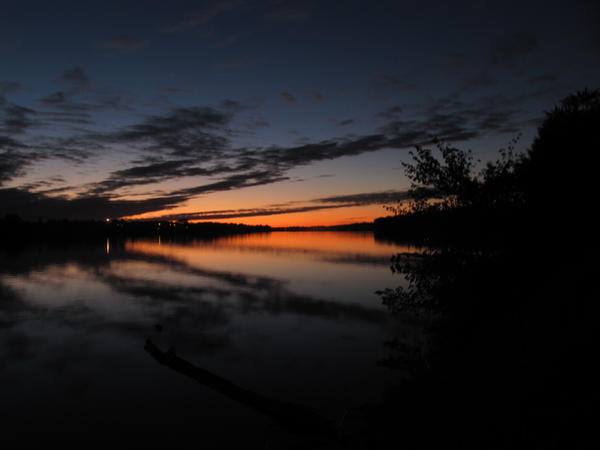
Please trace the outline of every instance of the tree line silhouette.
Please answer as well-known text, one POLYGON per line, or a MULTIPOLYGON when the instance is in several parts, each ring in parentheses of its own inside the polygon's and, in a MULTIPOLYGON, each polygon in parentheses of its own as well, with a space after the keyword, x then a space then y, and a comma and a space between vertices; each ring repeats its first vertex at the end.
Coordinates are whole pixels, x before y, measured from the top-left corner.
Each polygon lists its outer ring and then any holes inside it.
POLYGON ((271 231, 271 227, 262 225, 256 226, 240 224, 207 222, 197 223, 189 223, 185 221, 137 221, 115 220, 98 221, 70 220, 40 220, 36 222, 25 221, 15 215, 8 215, 0 219, 0 243, 4 246, 15 246, 33 243, 42 244, 63 244, 68 243, 103 244, 107 238, 118 239, 155 238, 159 236, 163 239, 176 241, 199 240, 209 240, 228 235, 267 232, 271 231))
POLYGON ((525 153, 515 154, 514 149, 517 139, 513 140, 507 149, 500 150, 496 161, 488 162, 482 170, 475 172, 476 162, 472 153, 437 142, 437 157, 431 149, 419 147, 412 153, 413 162, 403 163, 406 174, 413 182, 410 191, 413 201, 408 204, 387 207, 393 215, 375 220, 376 232, 382 235, 401 235, 409 239, 440 243, 478 241, 478 245, 511 245, 533 235, 547 237, 559 235, 573 239, 592 231, 589 220, 593 218, 593 195, 597 170, 593 160, 600 146, 600 90, 585 90, 568 96, 546 116, 531 147, 525 153))
POLYGON ((600 90, 587 90, 570 95, 547 114, 529 151, 515 155, 513 144, 476 174, 473 154, 439 143, 437 157, 431 149, 417 148, 404 168, 412 183, 413 202, 389 208, 395 215, 375 221, 379 235, 417 241, 428 246, 422 257, 407 259, 399 254, 392 259, 392 269, 406 276, 408 285, 379 291, 381 299, 392 313, 421 318, 427 339, 416 342, 400 335, 386 344, 390 354, 383 364, 401 370, 408 377, 384 405, 372 412, 373 423, 380 433, 408 448, 435 446, 466 448, 593 448, 599 444, 593 425, 598 396, 596 358, 598 335, 595 321, 598 311, 594 280, 596 227, 593 215, 595 166, 591 160, 600 147, 600 90))

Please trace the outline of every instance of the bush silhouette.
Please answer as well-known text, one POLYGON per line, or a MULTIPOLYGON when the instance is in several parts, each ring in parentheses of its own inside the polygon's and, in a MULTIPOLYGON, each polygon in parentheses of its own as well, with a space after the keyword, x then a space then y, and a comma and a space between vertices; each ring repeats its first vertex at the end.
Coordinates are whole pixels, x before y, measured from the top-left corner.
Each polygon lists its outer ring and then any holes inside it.
POLYGON ((413 377, 402 385, 396 400, 412 412, 398 414, 412 432, 403 443, 407 446, 447 445, 454 440, 460 448, 573 447, 592 442, 593 411, 599 399, 596 387, 598 372, 594 367, 596 302, 593 266, 587 258, 591 252, 586 242, 593 239, 592 196, 596 168, 590 160, 599 147, 600 121, 600 91, 584 91, 569 96, 547 114, 537 136, 527 154, 513 155, 511 147, 476 174, 471 153, 438 144, 439 158, 430 150, 419 148, 413 153, 413 162, 405 165, 416 201, 407 209, 395 211, 397 216, 378 222, 405 238, 416 237, 429 246, 422 258, 405 259, 400 255, 393 258, 393 270, 407 277, 408 287, 378 291, 383 302, 393 313, 416 314, 426 318, 427 348, 416 349, 398 338, 388 347, 397 352, 396 360, 388 358, 386 366, 400 366, 413 377), (429 418, 425 425, 412 417, 420 413, 429 418), (464 424, 469 423, 469 434, 465 435, 464 424), (432 428, 440 433, 427 435, 432 428))

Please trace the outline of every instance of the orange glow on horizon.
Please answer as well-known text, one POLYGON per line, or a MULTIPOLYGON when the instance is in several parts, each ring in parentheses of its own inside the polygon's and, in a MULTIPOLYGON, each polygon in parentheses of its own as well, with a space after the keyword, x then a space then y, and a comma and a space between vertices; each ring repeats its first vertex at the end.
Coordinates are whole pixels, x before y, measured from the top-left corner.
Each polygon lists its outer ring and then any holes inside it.
MULTIPOLYGON (((387 215, 387 213, 382 205, 366 205, 364 206, 359 206, 325 209, 302 212, 286 213, 267 215, 245 216, 241 215, 237 217, 215 218, 203 220, 189 220, 190 223, 203 222, 232 223, 241 223, 249 225, 267 225, 273 227, 290 227, 299 226, 306 227, 343 225, 364 222, 371 222, 375 219, 387 215)), ((170 210, 123 217, 126 220, 166 220, 165 216, 180 214, 192 214, 194 211, 182 211, 178 209, 177 211, 170 210)))

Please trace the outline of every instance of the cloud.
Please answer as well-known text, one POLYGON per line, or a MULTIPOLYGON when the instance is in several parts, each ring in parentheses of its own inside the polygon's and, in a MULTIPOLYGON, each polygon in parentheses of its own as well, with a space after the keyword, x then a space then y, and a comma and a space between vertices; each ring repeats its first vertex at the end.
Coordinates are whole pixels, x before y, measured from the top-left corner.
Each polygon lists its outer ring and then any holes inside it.
POLYGON ((15 143, 9 138, 0 136, 0 187, 4 182, 22 175, 24 167, 31 163, 31 159, 20 153, 14 150, 14 148, 19 146, 19 144, 15 143))
POLYGON ((372 79, 366 90, 368 96, 377 101, 386 101, 391 97, 397 96, 406 92, 414 90, 417 86, 416 83, 395 75, 385 74, 378 74, 372 78, 372 79))
MULTIPOLYGON (((101 210, 131 206, 132 210, 123 214, 128 215, 151 211, 155 205, 159 211, 163 206, 164 198, 173 198, 169 206, 202 194, 268 184, 288 180, 286 174, 290 169, 315 162, 374 151, 387 147, 404 148, 431 142, 431 128, 441 139, 452 140, 473 137, 473 133, 460 118, 439 114, 430 116, 427 120, 407 122, 393 121, 381 127, 381 134, 335 139, 289 147, 232 148, 228 139, 233 112, 225 112, 206 107, 174 108, 162 115, 151 116, 138 123, 107 134, 91 134, 60 142, 53 142, 53 146, 63 148, 63 157, 86 157, 76 152, 78 146, 88 149, 90 145, 133 145, 145 155, 131 166, 112 172, 105 180, 85 186, 86 192, 79 200, 83 208, 95 198, 101 210), (142 203, 115 203, 112 199, 119 189, 139 185, 146 185, 181 177, 195 177, 214 178, 208 182, 165 193, 159 199, 142 203)), ((315 205, 293 206, 292 213, 340 206, 322 203, 315 205)), ((271 208, 259 211, 237 211, 237 216, 281 214, 281 210, 271 208)), ((494 129, 502 117, 488 115, 483 125, 494 129)), ((222 104, 232 110, 240 110, 242 105, 229 99, 222 104)), ((101 216, 117 214, 102 212, 101 216)))
POLYGON ((313 90, 307 90, 308 93, 314 100, 319 101, 323 101, 325 100, 323 95, 321 92, 313 90))
POLYGON ((36 111, 26 107, 21 106, 6 100, 0 95, 0 133, 11 134, 21 134, 36 124, 36 121, 31 118, 36 115, 36 111))
POLYGON ((374 80, 374 86, 375 90, 380 91, 405 91, 413 89, 416 87, 416 84, 403 78, 394 75, 386 74, 378 74, 374 80))
POLYGON ((215 45, 218 47, 226 47, 230 46, 234 44, 238 41, 238 36, 234 34, 231 34, 218 41, 215 45))
MULTIPOLYGON (((106 180, 86 186, 88 187, 87 193, 96 195, 106 193, 113 193, 117 190, 129 186, 150 184, 173 178, 220 175, 226 173, 239 171, 241 168, 223 165, 206 168, 197 166, 199 161, 195 159, 182 159, 165 161, 163 160, 154 161, 148 158, 149 164, 135 165, 127 169, 123 169, 112 172, 106 180)), ((190 193, 181 191, 175 195, 189 194, 190 193)))
POLYGON ((383 111, 380 112, 375 115, 376 118, 380 118, 388 120, 394 120, 398 118, 399 114, 403 111, 403 107, 399 105, 398 105, 387 108, 383 111))
POLYGON ((111 94, 94 88, 93 83, 83 67, 79 66, 65 71, 55 79, 65 87, 42 97, 38 101, 43 107, 57 109, 70 112, 101 111, 109 109, 122 109, 124 105, 125 97, 119 94, 111 94))
POLYGON ((191 197, 201 194, 237 189, 275 183, 281 181, 286 181, 289 177, 283 176, 277 168, 272 170, 265 170, 234 174, 214 182, 182 189, 172 192, 173 195, 177 195, 191 197))
POLYGON ((527 80, 529 84, 542 84, 553 83, 559 80, 558 79, 555 75, 547 74, 543 74, 545 75, 540 75, 532 77, 527 80))
POLYGON ((223 99, 219 104, 220 108, 233 114, 237 114, 244 111, 248 110, 252 110, 257 109, 258 105, 256 101, 252 101, 242 102, 236 100, 230 99, 223 99))
MULTIPOLYGON (((362 154, 387 148, 406 149, 419 145, 429 145, 436 139, 448 142, 465 141, 491 133, 515 133, 529 118, 521 118, 520 103, 543 93, 530 92, 521 97, 509 98, 493 96, 467 101, 454 94, 404 112, 404 106, 391 105, 375 116, 386 121, 371 134, 346 136, 288 146, 233 146, 234 138, 247 131, 247 127, 266 125, 237 119, 236 115, 255 107, 232 99, 224 99, 217 108, 196 106, 172 108, 161 113, 148 116, 130 125, 104 132, 80 130, 58 136, 43 132, 61 124, 72 126, 93 124, 92 109, 36 111, 14 105, 0 96, 0 125, 5 134, 0 141, 0 182, 5 182, 23 173, 28 164, 46 158, 69 160, 77 164, 95 155, 125 148, 134 156, 133 160, 108 174, 103 180, 78 186, 79 197, 69 199, 55 195, 68 192, 64 186, 48 186, 46 191, 29 192, 37 187, 24 185, 19 192, 3 192, 7 199, 21 196, 25 203, 40 210, 35 216, 60 214, 64 217, 105 216, 129 216, 145 212, 158 212, 201 195, 287 181, 289 170, 317 162, 362 154), (131 195, 135 186, 147 186, 177 179, 184 187, 167 191, 162 184, 145 189, 147 200, 120 200, 126 194, 131 195), (27 134, 30 128, 35 128, 35 139, 27 134), (234 123, 245 128, 234 130, 234 123), (70 201, 73 206, 71 211, 66 206, 70 201)), ((242 217, 278 214, 357 205, 358 198, 342 200, 335 202, 320 201, 254 210, 223 212, 208 211, 196 213, 195 217, 242 217)), ((83 71, 76 68, 62 74, 65 81, 77 86, 90 84, 83 71)), ((340 127, 355 124, 355 119, 331 121, 340 127)), ((22 210, 14 201, 11 208, 22 210)), ((145 191, 136 190, 134 195, 139 196, 145 191)))
POLYGON ((128 53, 133 52, 141 48, 145 45, 144 41, 122 34, 124 35, 119 35, 103 40, 98 43, 98 47, 115 51, 123 53, 128 53))
POLYGON ((228 130, 228 126, 232 118, 232 114, 223 112, 207 107, 173 108, 167 115, 149 117, 142 122, 131 126, 105 137, 106 141, 133 143, 139 143, 147 150, 154 150, 161 153, 168 152, 173 156, 184 157, 194 156, 211 160, 214 153, 225 148, 229 140, 224 136, 228 130))
POLYGON ((50 111, 38 111, 37 113, 38 117, 42 118, 48 121, 68 124, 79 125, 93 125, 94 121, 89 113, 84 111, 78 112, 50 111))
POLYGON ((31 165, 40 160, 46 158, 42 152, 32 148, 24 143, 11 137, 0 134, 0 186, 5 182, 18 177, 24 174, 24 170, 27 166, 31 165))
POLYGON ((268 121, 258 118, 254 117, 249 119, 245 122, 245 127, 249 129, 250 130, 254 130, 258 128, 266 128, 271 126, 271 125, 268 121))
POLYGON ((251 65, 256 63, 259 59, 257 57, 248 55, 242 55, 226 59, 220 61, 214 64, 214 68, 219 70, 240 69, 251 65))
POLYGON ((330 120, 334 125, 339 126, 346 126, 351 125, 356 123, 356 120, 354 119, 346 119, 340 120, 334 119, 330 119, 330 120))
MULTIPOLYGON (((49 95, 40 99, 40 102, 48 106, 57 107, 61 107, 66 105, 67 101, 68 94, 62 91, 57 91, 49 95)), ((68 108, 71 109, 80 109, 78 108, 68 108)))
POLYGON ((288 92, 282 92, 279 94, 282 99, 289 103, 296 103, 297 100, 295 96, 288 92))
POLYGON ((191 88, 169 87, 163 87, 165 88, 160 88, 159 91, 164 93, 171 94, 192 94, 195 90, 191 88))
MULTIPOLYGON (((106 180, 87 186, 87 195, 103 195, 128 186, 152 184, 174 178, 195 177, 214 178, 207 182, 177 190, 165 194, 184 199, 188 199, 203 194, 269 184, 287 180, 287 172, 293 168, 316 162, 375 151, 388 147, 395 148, 407 148, 430 143, 436 137, 449 141, 471 138, 477 135, 458 118, 437 114, 422 122, 391 122, 380 128, 383 133, 347 138, 339 138, 289 147, 232 148, 225 133, 233 115, 208 108, 178 108, 162 116, 152 116, 139 123, 104 138, 108 142, 115 144, 119 143, 136 144, 140 150, 162 156, 146 156, 131 167, 112 172, 106 180), (430 134, 431 127, 436 134, 430 134)), ((277 208, 258 211, 244 211, 245 215, 269 215, 282 213, 277 208)), ((325 209, 323 205, 294 206, 295 212, 318 209, 325 209)), ((493 117, 485 124, 489 127, 496 126, 492 122, 493 117)))
POLYGON ((468 121, 463 117, 457 117, 453 115, 439 113, 422 121, 393 121, 379 128, 389 139, 389 145, 393 147, 404 147, 420 145, 429 145, 436 139, 448 142, 452 142, 471 139, 480 135, 479 131, 470 127, 468 121))
POLYGON ((507 36, 504 36, 495 41, 490 51, 490 60, 492 65, 512 68, 525 57, 529 55, 537 46, 537 41, 536 37, 528 33, 522 32, 518 32, 507 36))
MULTIPOLYGON (((42 160, 57 159, 63 159, 73 161, 81 161, 90 156, 91 152, 72 146, 79 143, 67 138, 43 134, 48 130, 55 132, 59 129, 58 124, 91 124, 89 115, 82 113, 37 111, 8 101, 0 96, 0 184, 11 179, 24 175, 24 169, 42 160)), ((95 143, 89 142, 84 145, 90 150, 94 148, 95 143)))
POLYGON ((23 89, 23 87, 20 82, 12 81, 0 81, 0 97, 7 94, 18 91, 23 89))
POLYGON ((80 92, 68 91, 57 91, 47 96, 43 97, 38 100, 43 107, 60 109, 63 112, 79 113, 92 112, 98 112, 108 110, 120 110, 126 108, 126 99, 118 95, 108 95, 101 93, 91 92, 91 90, 87 92, 86 102, 76 101, 72 98, 80 92))
POLYGON ((34 141, 33 148, 43 154, 46 158, 51 159, 66 160, 77 164, 82 162, 97 155, 101 152, 108 149, 93 137, 83 136, 64 137, 54 136, 37 136, 34 141))
POLYGON ((386 191, 353 194, 325 197, 312 200, 314 202, 325 203, 327 204, 332 203, 349 204, 355 206, 377 204, 384 204, 395 203, 399 201, 409 199, 408 191, 398 191, 390 190, 386 191))
POLYGON ((310 18, 311 14, 310 10, 307 9, 298 5, 289 5, 285 6, 279 7, 267 12, 264 16, 264 18, 269 21, 280 22, 302 22, 307 20, 310 18))
POLYGON ((117 200, 107 196, 85 196, 73 199, 62 197, 51 197, 15 188, 0 189, 0 215, 11 214, 16 214, 25 219, 34 220, 40 217, 54 219, 90 219, 101 220, 107 217, 118 217, 171 208, 185 200, 185 197, 169 196, 154 197, 141 200, 117 200))
POLYGON ((244 3, 243 1, 227 0, 219 0, 210 2, 202 8, 191 14, 190 18, 176 22, 164 27, 163 31, 167 33, 179 33, 191 30, 204 25, 214 20, 221 14, 234 9, 244 3))
POLYGON ((313 199, 306 202, 297 202, 279 205, 273 205, 262 208, 257 208, 220 210, 204 211, 184 214, 166 215, 160 217, 164 220, 223 220, 276 215, 308 212, 320 210, 333 209, 379 204, 383 205, 388 204, 394 204, 398 202, 409 198, 407 191, 383 191, 379 192, 362 193, 327 197, 313 199))
POLYGON ((33 191, 39 189, 43 189, 45 190, 40 191, 36 192, 45 194, 49 193, 48 191, 60 192, 61 188, 44 189, 55 185, 57 183, 65 183, 65 179, 61 176, 54 176, 46 179, 21 185, 19 188, 25 190, 29 191, 33 191))
POLYGON ((283 169, 288 169, 318 161, 335 159, 344 156, 350 156, 368 152, 378 150, 386 146, 390 142, 383 134, 375 134, 350 138, 340 138, 323 141, 316 143, 312 143, 291 147, 270 147, 259 150, 246 152, 247 154, 255 158, 259 158, 263 163, 283 169))
POLYGON ((482 73, 477 74, 466 79, 463 84, 463 89, 467 90, 475 88, 487 88, 495 86, 497 83, 495 79, 491 77, 489 73, 485 72, 480 72, 482 73))
MULTIPOLYGON (((112 172, 105 180, 84 186, 85 194, 77 200, 85 200, 83 206, 97 198, 101 207, 107 209, 102 201, 114 197, 118 189, 138 185, 146 185, 174 178, 191 177, 222 177, 217 180, 168 193, 177 202, 181 202, 195 195, 222 190, 226 190, 275 182, 286 178, 278 167, 262 164, 245 149, 237 150, 230 148, 227 136, 232 113, 206 108, 175 108, 163 115, 151 116, 138 123, 110 133, 89 133, 69 138, 54 138, 39 142, 36 146, 52 151, 53 158, 86 158, 90 149, 95 148, 99 150, 116 145, 133 145, 144 156, 131 166, 112 172)), ((14 158, 14 150, 3 166, 3 173, 10 174, 18 162, 20 168, 25 160, 14 158)), ((142 205, 136 203, 132 204, 137 210, 141 207, 147 211, 147 205, 162 203, 149 202, 142 205)), ((74 113, 64 113, 67 120, 75 120, 74 113)), ((43 206, 48 203, 37 200, 33 203, 43 206)), ((14 147, 15 140, 5 141, 14 147)), ((112 202, 109 206, 115 209, 117 203, 112 202)), ((227 103, 238 108, 238 104, 227 103)))
POLYGON ((71 85, 71 94, 76 93, 89 88, 91 86, 91 82, 89 78, 85 73, 84 67, 78 66, 77 67, 67 70, 60 75, 57 79, 60 81, 71 85))
POLYGON ((302 206, 282 208, 283 207, 273 208, 257 208, 249 209, 227 210, 207 211, 203 212, 169 215, 164 215, 160 217, 163 220, 214 220, 237 219, 252 217, 267 216, 285 214, 314 211, 325 209, 330 209, 339 208, 343 206, 312 205, 307 206, 302 206))
POLYGON ((387 118, 388 122, 377 129, 389 138, 391 145, 401 146, 405 143, 411 142, 415 145, 428 145, 434 137, 439 140, 448 142, 465 141, 492 133, 512 133, 524 126, 525 122, 522 116, 521 103, 535 93, 528 93, 523 97, 517 96, 510 98, 499 96, 490 96, 470 101, 464 101, 454 94, 439 99, 415 111, 411 111, 410 115, 411 119, 402 120, 398 118, 397 112, 401 111, 401 107, 392 107, 376 114, 376 117, 387 118))

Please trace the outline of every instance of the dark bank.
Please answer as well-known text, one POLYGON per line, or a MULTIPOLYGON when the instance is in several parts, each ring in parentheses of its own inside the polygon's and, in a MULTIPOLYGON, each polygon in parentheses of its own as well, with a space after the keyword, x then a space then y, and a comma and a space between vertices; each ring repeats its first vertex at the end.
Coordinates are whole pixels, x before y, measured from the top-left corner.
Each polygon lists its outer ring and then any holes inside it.
POLYGON ((597 305, 595 294, 593 242, 597 241, 593 215, 594 166, 589 164, 592 153, 600 147, 600 92, 584 91, 569 96, 548 113, 529 152, 512 156, 510 149, 476 175, 470 153, 440 143, 437 159, 430 150, 417 148, 412 162, 404 165, 413 182, 414 203, 391 217, 376 220, 376 227, 383 236, 411 237, 428 247, 423 258, 408 260, 401 255, 393 259, 392 268, 406 276, 410 286, 382 290, 379 294, 392 313, 413 313, 427 318, 428 345, 419 347, 400 337, 387 343, 391 354, 385 364, 409 372, 411 376, 386 403, 387 407, 372 413, 381 420, 381 432, 395 439, 394 423, 404 424, 396 440, 409 447, 504 448, 592 448, 598 443, 593 424, 598 395, 595 354, 597 305))

